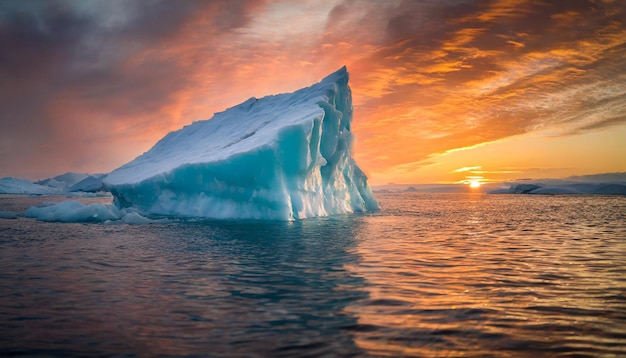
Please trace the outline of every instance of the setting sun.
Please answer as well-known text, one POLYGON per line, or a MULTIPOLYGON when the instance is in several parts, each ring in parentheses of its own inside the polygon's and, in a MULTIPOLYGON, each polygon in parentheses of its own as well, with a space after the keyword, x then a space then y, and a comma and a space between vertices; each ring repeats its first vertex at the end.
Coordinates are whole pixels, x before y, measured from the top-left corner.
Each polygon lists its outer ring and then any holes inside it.
POLYGON ((470 188, 479 188, 481 185, 480 181, 476 180, 473 180, 469 181, 469 184, 470 188))

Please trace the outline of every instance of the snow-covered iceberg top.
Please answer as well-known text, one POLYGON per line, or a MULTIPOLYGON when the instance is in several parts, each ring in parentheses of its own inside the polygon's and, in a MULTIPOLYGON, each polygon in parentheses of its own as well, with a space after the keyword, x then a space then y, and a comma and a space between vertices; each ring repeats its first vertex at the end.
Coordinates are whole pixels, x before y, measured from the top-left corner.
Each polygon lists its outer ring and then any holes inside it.
POLYGON ((205 121, 200 121, 168 134, 147 152, 110 173, 103 181, 114 196, 114 202, 119 208, 132 207, 145 214, 192 217, 288 220, 378 209, 378 205, 373 196, 366 177, 351 157, 353 136, 350 130, 353 111, 347 71, 344 67, 316 84, 292 93, 269 96, 260 99, 252 98, 205 121))

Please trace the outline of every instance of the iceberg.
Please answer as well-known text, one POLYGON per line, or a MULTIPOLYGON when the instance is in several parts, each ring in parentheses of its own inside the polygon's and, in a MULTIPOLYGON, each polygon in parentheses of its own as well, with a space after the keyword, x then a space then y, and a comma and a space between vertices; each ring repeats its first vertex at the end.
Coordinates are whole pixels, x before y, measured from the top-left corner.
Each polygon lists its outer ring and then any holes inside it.
POLYGON ((95 196, 105 194, 100 192, 107 190, 102 183, 102 179, 106 174, 92 174, 94 175, 73 173, 69 172, 55 177, 33 182, 23 179, 8 177, 0 178, 0 194, 46 195, 60 195, 83 196, 89 196, 88 193, 99 193, 95 196))
POLYGON ((69 172, 50 178, 35 182, 35 184, 46 186, 53 188, 58 188, 66 192, 68 188, 79 182, 83 180, 89 176, 88 174, 84 174, 69 172))
MULTIPOLYGON (((112 204, 94 203, 86 205, 77 201, 69 200, 60 202, 44 202, 36 206, 32 206, 23 213, 23 216, 41 221, 54 222, 77 223, 103 223, 112 224, 123 223, 131 225, 139 225, 159 223, 166 223, 166 219, 153 220, 140 215, 131 208, 121 210, 112 204)), ((0 212, 0 218, 5 218, 10 219, 16 217, 14 213, 6 212, 0 212)))
POLYGON ((0 194, 15 194, 38 195, 57 195, 62 193, 61 189, 33 183, 24 179, 20 179, 11 177, 4 177, 0 179, 0 194))
POLYGON ((33 206, 24 212, 24 217, 34 218, 41 221, 58 222, 103 222, 109 220, 120 220, 123 216, 119 209, 113 205, 96 203, 85 205, 77 201, 68 200, 57 203, 53 202, 45 202, 37 206, 33 206))
POLYGON ((526 183, 522 184, 514 183, 508 188, 501 188, 489 191, 488 194, 525 194, 548 195, 565 195, 569 194, 588 195, 626 195, 626 183, 572 183, 564 182, 559 184, 555 181, 557 184, 547 184, 536 183, 538 184, 526 183))
POLYGON ((15 219, 17 218, 17 214, 13 212, 9 211, 0 211, 0 219, 15 219))
POLYGON ((88 192, 92 193, 104 191, 107 189, 103 186, 102 180, 106 174, 92 174, 94 175, 89 175, 83 179, 75 183, 67 188, 67 192, 88 192))
POLYGON ((351 129, 353 110, 347 70, 343 67, 318 83, 291 93, 250 99, 236 106, 216 114, 209 120, 199 121, 166 135, 147 152, 110 173, 102 181, 113 195, 115 205, 121 208, 136 208, 141 214, 206 218, 287 220, 379 209, 367 181, 367 177, 352 158, 351 153, 354 138, 351 129))

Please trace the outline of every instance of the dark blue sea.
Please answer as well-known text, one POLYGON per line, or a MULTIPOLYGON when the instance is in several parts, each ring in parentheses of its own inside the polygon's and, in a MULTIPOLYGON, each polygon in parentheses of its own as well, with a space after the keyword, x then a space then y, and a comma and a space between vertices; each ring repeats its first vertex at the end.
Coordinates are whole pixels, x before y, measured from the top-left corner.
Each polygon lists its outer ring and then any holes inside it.
MULTIPOLYGON (((28 218, 0 219, 0 356, 175 357, 626 357, 626 196, 545 196, 460 194, 377 193, 382 211, 285 222, 234 221, 176 221, 147 225, 127 225, 47 223, 28 218)), ((0 211, 20 212, 48 198, 0 195, 0 211)), ((94 198, 84 202, 110 202, 111 198, 94 198)))

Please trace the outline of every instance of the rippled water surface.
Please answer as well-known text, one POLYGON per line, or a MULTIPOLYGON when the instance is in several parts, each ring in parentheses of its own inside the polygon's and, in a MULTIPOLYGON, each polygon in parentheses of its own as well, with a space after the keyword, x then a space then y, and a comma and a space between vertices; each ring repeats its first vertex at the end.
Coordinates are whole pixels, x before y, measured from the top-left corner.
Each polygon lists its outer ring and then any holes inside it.
MULTIPOLYGON (((288 356, 414 356, 539 357, 626 356, 626 197, 579 196, 521 196, 470 194, 377 194, 382 207, 381 212, 280 223, 243 221, 199 221, 137 226, 122 225, 46 223, 24 218, 0 219, 0 354, 32 356, 288 356)), ((21 211, 43 199, 39 198, 0 196, 0 211, 21 211)))

